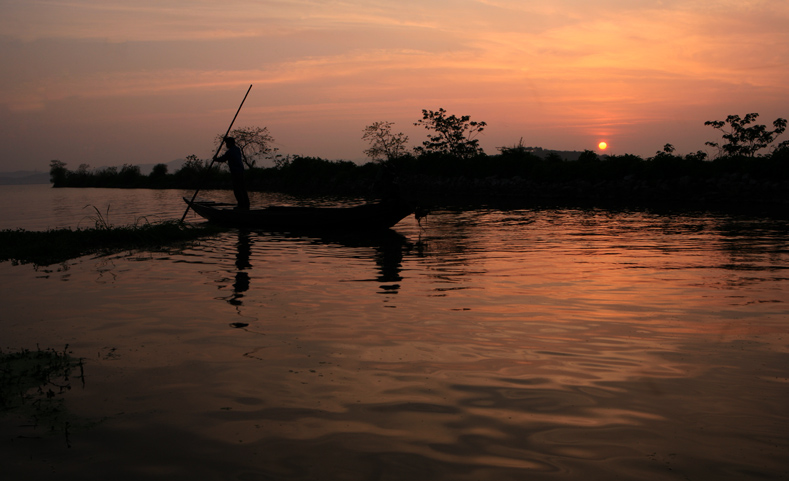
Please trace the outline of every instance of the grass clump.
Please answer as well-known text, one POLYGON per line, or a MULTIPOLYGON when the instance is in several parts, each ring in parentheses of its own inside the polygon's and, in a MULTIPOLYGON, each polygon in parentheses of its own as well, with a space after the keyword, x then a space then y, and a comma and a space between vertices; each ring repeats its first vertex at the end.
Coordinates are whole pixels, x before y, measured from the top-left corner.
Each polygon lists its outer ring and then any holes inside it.
POLYGON ((74 421, 65 408, 62 395, 71 389, 72 372, 78 372, 77 376, 84 388, 84 372, 82 359, 75 358, 68 354, 66 345, 62 352, 51 349, 22 350, 17 352, 4 352, 0 349, 0 416, 14 415, 25 420, 28 426, 45 428, 52 433, 63 433, 68 444, 69 429, 74 421))
POLYGON ((193 225, 183 224, 176 221, 168 221, 160 223, 146 223, 120 227, 114 227, 105 222, 97 222, 95 228, 77 229, 57 229, 45 231, 7 230, 0 231, 0 261, 11 261, 19 263, 31 263, 41 266, 52 265, 89 254, 100 254, 104 255, 127 250, 159 250, 174 245, 191 242, 203 237, 219 233, 219 228, 209 225, 193 225))

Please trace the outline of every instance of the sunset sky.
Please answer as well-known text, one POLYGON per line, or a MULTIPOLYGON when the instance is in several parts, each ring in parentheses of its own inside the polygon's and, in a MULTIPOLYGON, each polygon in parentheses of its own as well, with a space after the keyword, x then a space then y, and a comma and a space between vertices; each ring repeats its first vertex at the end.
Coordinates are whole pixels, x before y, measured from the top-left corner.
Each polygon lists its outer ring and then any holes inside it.
POLYGON ((282 154, 319 156, 328 159, 364 160, 362 128, 376 121, 395 122, 394 129, 408 134, 412 148, 426 139, 426 130, 413 127, 424 109, 440 109, 489 124, 479 140, 487 153, 519 143, 557 150, 595 150, 605 140, 608 153, 649 156, 671 142, 680 154, 709 149, 703 143, 721 137, 703 121, 724 119, 728 114, 760 113, 759 122, 769 125, 778 117, 789 118, 789 2, 772 0, 363 0, 332 1, 326 0, 0 0, 0 142, 0 171, 47 169, 50 159, 60 159, 73 169, 83 162, 94 166, 167 162, 193 153, 204 159, 212 156, 214 136, 224 132, 250 83, 254 86, 235 126, 267 126, 282 154))

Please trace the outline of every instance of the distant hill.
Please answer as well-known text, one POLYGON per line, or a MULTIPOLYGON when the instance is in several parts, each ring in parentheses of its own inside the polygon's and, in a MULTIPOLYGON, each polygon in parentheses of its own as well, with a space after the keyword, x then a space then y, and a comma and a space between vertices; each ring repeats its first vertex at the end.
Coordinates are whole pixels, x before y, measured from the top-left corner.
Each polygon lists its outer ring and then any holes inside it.
POLYGON ((544 159, 548 157, 551 154, 555 154, 559 156, 562 160, 570 161, 574 161, 578 160, 580 156, 583 152, 579 151, 564 151, 556 150, 544 149, 540 147, 526 147, 526 150, 544 159))
MULTIPOLYGON (((43 184, 51 184, 49 172, 27 171, 15 171, 13 172, 0 172, 0 185, 20 185, 43 184)), ((185 159, 177 159, 166 163, 168 167, 168 173, 172 173, 180 169, 185 161, 185 159)), ((150 164, 143 164, 139 165, 141 174, 146 175, 150 174, 156 164, 152 163, 150 164)))
POLYGON ((30 171, 17 171, 13 172, 0 172, 0 185, 19 185, 42 184, 46 184, 50 183, 50 178, 49 173, 30 171))
MULTIPOLYGON (((168 167, 168 173, 173 173, 181 168, 185 161, 185 159, 178 159, 165 163, 168 167)), ((153 163, 149 164, 139 164, 141 175, 149 175, 152 171, 154 166, 159 164, 157 163, 153 163)))

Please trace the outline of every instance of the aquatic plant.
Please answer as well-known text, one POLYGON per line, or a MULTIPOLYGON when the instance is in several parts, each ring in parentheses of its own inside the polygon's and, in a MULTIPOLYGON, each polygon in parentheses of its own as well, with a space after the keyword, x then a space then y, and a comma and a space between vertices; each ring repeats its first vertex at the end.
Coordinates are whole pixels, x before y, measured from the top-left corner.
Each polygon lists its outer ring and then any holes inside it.
POLYGON ((34 427, 44 427, 51 433, 63 433, 69 443, 69 432, 74 420, 64 407, 63 394, 71 389, 72 372, 79 371, 77 376, 84 388, 84 373, 83 360, 70 356, 67 344, 61 352, 51 349, 42 350, 38 348, 33 351, 25 349, 20 351, 7 353, 0 350, 0 416, 18 416, 34 427))
POLYGON ((88 216, 94 223, 95 229, 111 229, 112 226, 109 222, 109 215, 110 205, 108 205, 106 210, 103 215, 95 205, 89 205, 84 208, 91 207, 95 210, 96 214, 95 216, 88 216))
POLYGON ((0 262, 9 260, 19 263, 32 263, 36 265, 43 266, 59 263, 89 254, 108 254, 128 250, 160 250, 195 241, 202 237, 213 235, 222 231, 219 227, 206 224, 197 225, 183 224, 176 221, 169 221, 158 223, 140 223, 131 226, 117 227, 111 226, 106 217, 100 214, 95 228, 83 229, 57 229, 45 231, 7 230, 0 231, 0 262))

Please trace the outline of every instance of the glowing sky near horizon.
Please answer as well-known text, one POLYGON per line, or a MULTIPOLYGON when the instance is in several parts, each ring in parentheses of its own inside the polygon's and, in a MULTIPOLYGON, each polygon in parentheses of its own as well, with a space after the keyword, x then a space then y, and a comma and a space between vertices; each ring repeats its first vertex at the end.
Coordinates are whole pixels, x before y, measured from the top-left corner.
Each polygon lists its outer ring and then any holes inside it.
POLYGON ((235 126, 267 126, 281 153, 337 159, 363 159, 362 128, 376 121, 394 121, 394 129, 409 134, 411 147, 421 144, 427 133, 413 126, 423 109, 440 109, 489 123, 479 140, 487 153, 496 153, 496 147, 523 144, 558 150, 593 150, 605 139, 608 154, 632 153, 648 157, 672 142, 680 154, 708 149, 703 142, 721 137, 703 121, 724 119, 728 114, 760 113, 759 122, 769 125, 776 117, 789 117, 789 95, 785 86, 789 65, 789 2, 754 0, 604 0, 600 1, 460 0, 337 1, 199 0, 0 0, 0 140, 5 147, 0 156, 0 171, 46 169, 50 159, 60 159, 73 168, 84 162, 94 166, 165 162, 191 154, 206 158, 213 154, 213 137, 225 130, 250 83, 254 86, 235 126))

